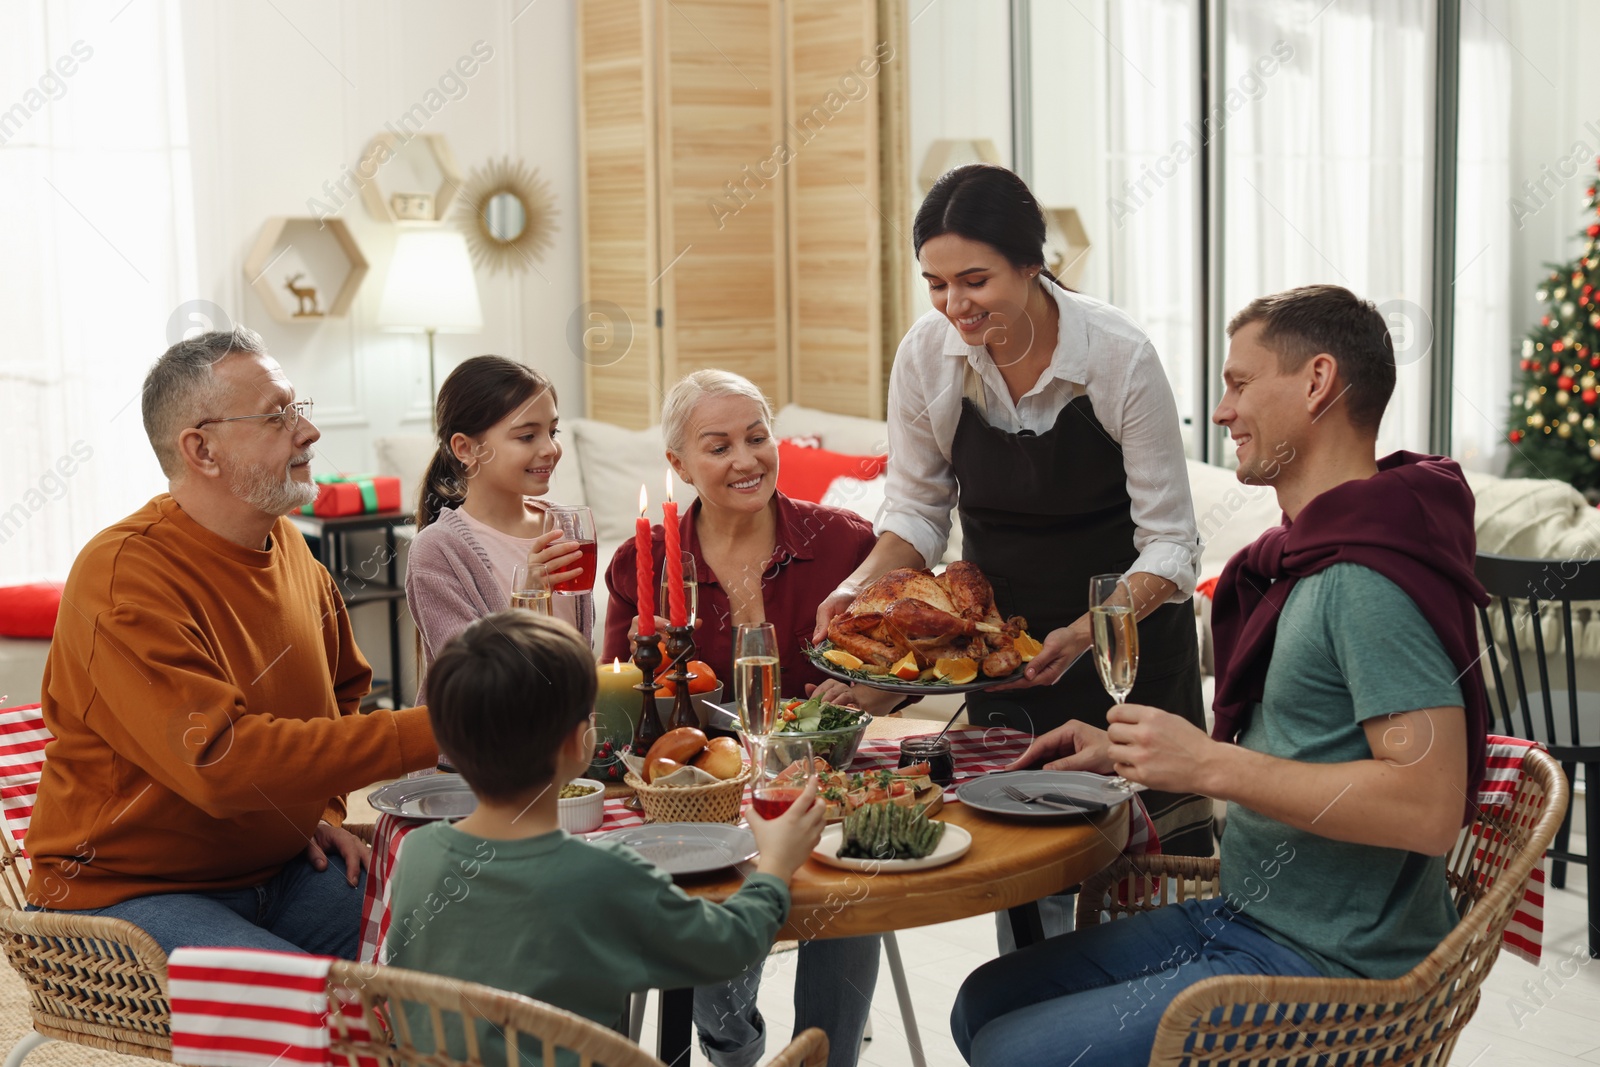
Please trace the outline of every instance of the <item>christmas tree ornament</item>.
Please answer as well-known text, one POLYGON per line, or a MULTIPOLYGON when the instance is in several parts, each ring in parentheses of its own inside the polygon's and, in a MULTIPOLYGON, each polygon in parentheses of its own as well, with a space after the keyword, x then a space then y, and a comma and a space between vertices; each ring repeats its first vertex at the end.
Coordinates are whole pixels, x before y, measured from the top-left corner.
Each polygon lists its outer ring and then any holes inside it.
POLYGON ((1563 439, 1571 438, 1571 430, 1569 425, 1565 423, 1561 423, 1557 428, 1557 436, 1563 439))

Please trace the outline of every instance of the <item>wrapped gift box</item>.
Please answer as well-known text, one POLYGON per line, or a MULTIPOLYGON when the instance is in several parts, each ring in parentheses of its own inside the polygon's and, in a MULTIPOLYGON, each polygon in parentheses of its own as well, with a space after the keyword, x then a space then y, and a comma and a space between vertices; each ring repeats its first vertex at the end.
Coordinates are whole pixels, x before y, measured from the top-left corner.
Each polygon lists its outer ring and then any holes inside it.
POLYGON ((322 474, 314 477, 319 489, 317 500, 301 508, 303 514, 325 517, 333 517, 399 510, 400 504, 400 481, 397 477, 362 475, 322 474))

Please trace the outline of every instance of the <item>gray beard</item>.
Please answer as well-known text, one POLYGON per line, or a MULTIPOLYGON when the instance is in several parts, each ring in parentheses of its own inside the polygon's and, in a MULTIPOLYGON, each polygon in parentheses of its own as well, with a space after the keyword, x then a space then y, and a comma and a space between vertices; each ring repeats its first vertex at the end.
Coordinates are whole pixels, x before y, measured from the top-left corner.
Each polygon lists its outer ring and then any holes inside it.
POLYGON ((277 516, 287 515, 316 500, 319 486, 311 482, 302 483, 294 480, 287 467, 275 470, 263 465, 249 465, 237 470, 230 481, 230 488, 235 496, 264 513, 277 516))

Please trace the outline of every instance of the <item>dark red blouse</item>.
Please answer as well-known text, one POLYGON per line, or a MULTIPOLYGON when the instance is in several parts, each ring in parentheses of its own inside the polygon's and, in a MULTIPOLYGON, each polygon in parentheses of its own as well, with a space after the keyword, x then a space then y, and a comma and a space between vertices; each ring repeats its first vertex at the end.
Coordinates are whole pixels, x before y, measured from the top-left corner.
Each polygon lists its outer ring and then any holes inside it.
MULTIPOLYGON (((775 495, 778 514, 776 548, 762 575, 762 593, 766 620, 774 622, 780 647, 781 683, 784 696, 804 696, 804 686, 826 680, 800 651, 812 638, 817 606, 866 558, 877 540, 868 521, 851 511, 788 498, 780 492, 775 495)), ((732 641, 733 629, 729 599, 701 554, 696 527, 700 504, 697 499, 680 518, 680 545, 696 559, 700 626, 695 630, 696 656, 711 666, 725 686, 724 695, 731 699, 732 641)), ((610 596, 603 643, 602 661, 630 658, 629 624, 637 612, 635 543, 631 538, 618 548, 605 573, 610 596)), ((659 523, 652 528, 652 553, 658 586, 664 557, 664 533, 659 523)), ((666 616, 666 604, 657 604, 657 615, 666 616)))

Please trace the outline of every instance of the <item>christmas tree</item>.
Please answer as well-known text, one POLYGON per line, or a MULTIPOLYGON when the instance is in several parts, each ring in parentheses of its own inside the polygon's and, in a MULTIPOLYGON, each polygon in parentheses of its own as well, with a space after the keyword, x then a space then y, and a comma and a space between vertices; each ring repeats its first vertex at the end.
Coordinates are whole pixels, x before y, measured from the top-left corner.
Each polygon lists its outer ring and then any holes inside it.
POLYGON ((1522 342, 1520 383, 1512 394, 1507 438, 1513 446, 1509 469, 1512 474, 1565 480, 1593 499, 1600 494, 1600 291, 1600 199, 1597 195, 1598 182, 1587 187, 1585 208, 1591 221, 1579 236, 1584 240, 1583 254, 1566 265, 1546 264, 1552 271, 1535 295, 1548 309, 1522 342))

